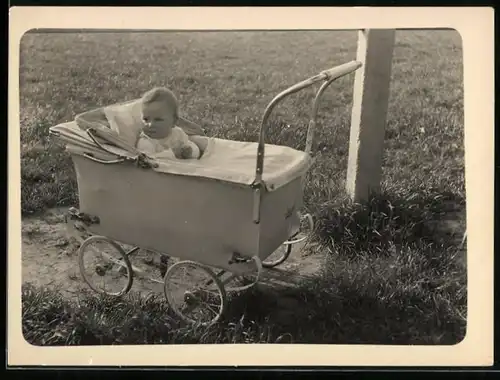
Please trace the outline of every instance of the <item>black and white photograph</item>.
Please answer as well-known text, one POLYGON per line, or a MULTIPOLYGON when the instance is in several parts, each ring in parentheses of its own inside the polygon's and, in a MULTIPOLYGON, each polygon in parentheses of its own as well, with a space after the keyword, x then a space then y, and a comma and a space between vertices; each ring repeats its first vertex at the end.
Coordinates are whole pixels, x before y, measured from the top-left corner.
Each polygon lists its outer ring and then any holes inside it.
MULTIPOLYGON (((18 127, 20 225, 20 253, 9 252, 9 261, 20 257, 20 295, 22 335, 26 343, 38 347, 217 345, 323 345, 419 347, 460 345, 470 332, 470 255, 483 255, 475 270, 489 276, 490 235, 484 235, 486 249, 476 253, 471 244, 469 178, 466 185, 466 139, 463 35, 451 27, 343 27, 332 19, 330 28, 265 28, 176 28, 168 22, 150 29, 135 27, 40 27, 26 28, 19 42, 18 77, 19 127, 9 121, 9 131, 18 127)), ((476 199, 490 197, 490 178, 474 190, 476 199)), ((493 124, 467 126, 485 131, 483 136, 492 136, 493 124)), ((490 299, 473 303, 488 315, 490 299)), ((487 234, 493 222, 487 218, 483 232, 487 234)))

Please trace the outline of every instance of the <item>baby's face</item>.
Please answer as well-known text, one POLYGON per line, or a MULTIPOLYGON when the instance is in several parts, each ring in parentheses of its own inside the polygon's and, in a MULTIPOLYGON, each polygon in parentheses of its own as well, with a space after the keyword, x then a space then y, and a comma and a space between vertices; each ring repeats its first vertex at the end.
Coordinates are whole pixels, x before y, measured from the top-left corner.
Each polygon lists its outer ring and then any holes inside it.
POLYGON ((176 116, 174 111, 168 104, 164 104, 160 102, 154 102, 154 103, 142 105, 142 120, 144 125, 143 132, 148 136, 154 139, 162 139, 169 136, 176 121, 176 116))

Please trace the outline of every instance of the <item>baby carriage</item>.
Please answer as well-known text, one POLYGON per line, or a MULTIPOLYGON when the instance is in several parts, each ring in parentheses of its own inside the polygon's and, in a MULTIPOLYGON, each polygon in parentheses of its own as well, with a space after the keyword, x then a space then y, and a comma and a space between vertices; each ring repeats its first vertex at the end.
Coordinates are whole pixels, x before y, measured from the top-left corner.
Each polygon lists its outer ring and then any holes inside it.
MULTIPOLYGON (((353 72, 361 66, 360 62, 352 61, 320 73, 288 88, 271 100, 263 115, 258 142, 247 142, 208 138, 208 146, 200 159, 179 160, 142 153, 133 147, 137 135, 130 127, 138 124, 137 100, 107 107, 91 115, 100 115, 101 119, 84 116, 50 128, 50 134, 64 142, 75 167, 79 196, 79 208, 70 208, 67 217, 68 225, 81 242, 78 257, 81 276, 90 288, 97 292, 120 297, 131 289, 134 278, 146 278, 160 285, 173 312, 186 322, 208 324, 219 321, 227 306, 227 293, 250 288, 258 282, 263 270, 283 263, 290 254, 292 246, 306 239, 314 229, 313 221, 310 215, 301 216, 304 177, 313 162, 311 151, 319 101, 324 91, 334 80, 353 72), (323 82, 314 99, 304 152, 285 146, 265 144, 267 121, 274 107, 284 98, 318 82, 323 82), (142 250, 166 258, 177 257, 178 261, 171 265, 164 258, 157 266, 161 275, 156 279, 130 260, 142 250)), ((200 129, 185 118, 180 124, 188 133, 197 134, 200 129)), ((151 257, 142 261, 155 267, 151 257)))

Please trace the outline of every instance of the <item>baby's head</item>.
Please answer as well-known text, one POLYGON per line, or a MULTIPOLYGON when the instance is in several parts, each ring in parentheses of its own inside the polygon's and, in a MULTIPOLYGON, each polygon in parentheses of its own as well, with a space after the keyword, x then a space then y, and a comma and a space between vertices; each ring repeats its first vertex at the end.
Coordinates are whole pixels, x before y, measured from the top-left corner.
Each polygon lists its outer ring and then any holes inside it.
POLYGON ((161 88, 155 88, 145 93, 142 98, 142 120, 144 124, 143 130, 146 135, 155 139, 162 139, 169 136, 178 119, 178 109, 177 100, 174 94, 168 89, 160 87, 161 88))

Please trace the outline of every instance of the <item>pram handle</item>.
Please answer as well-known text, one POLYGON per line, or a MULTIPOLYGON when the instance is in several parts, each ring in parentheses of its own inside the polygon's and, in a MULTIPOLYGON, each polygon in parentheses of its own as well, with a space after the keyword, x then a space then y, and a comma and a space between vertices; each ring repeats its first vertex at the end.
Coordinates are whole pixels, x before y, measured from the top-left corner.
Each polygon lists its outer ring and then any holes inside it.
POLYGON ((265 141, 267 121, 272 111, 277 104, 279 102, 289 95, 295 93, 320 81, 325 81, 318 91, 313 104, 313 112, 307 135, 306 147, 305 151, 309 154, 312 146, 313 132, 318 108, 319 100, 324 91, 332 82, 341 77, 353 72, 362 66, 362 63, 358 61, 350 61, 350 62, 325 70, 316 75, 294 85, 283 91, 273 98, 266 108, 263 116, 259 135, 257 157, 255 185, 260 185, 262 181, 265 147, 265 141))

